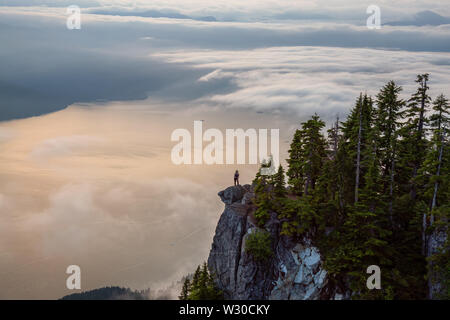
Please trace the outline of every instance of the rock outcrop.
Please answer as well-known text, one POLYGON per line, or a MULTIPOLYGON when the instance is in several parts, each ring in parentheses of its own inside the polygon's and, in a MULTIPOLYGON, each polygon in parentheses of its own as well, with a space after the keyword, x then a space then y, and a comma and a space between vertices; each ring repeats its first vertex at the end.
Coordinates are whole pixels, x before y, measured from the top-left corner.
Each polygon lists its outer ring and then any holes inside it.
POLYGON ((321 256, 319 250, 310 244, 306 238, 301 245, 285 236, 279 236, 280 223, 275 212, 271 213, 271 217, 264 227, 271 234, 273 255, 271 259, 263 263, 255 261, 251 255, 245 251, 245 242, 247 237, 258 229, 252 213, 252 206, 251 201, 254 195, 251 185, 240 186, 230 187, 222 191, 218 195, 225 204, 225 209, 219 220, 208 260, 209 269, 215 274, 218 287, 223 291, 226 299, 249 300, 263 299, 288 300, 331 299, 340 299, 345 297, 337 294, 327 286, 327 272, 323 269, 321 256))
MULTIPOLYGON (((427 256, 429 257, 439 252, 444 247, 447 240, 447 227, 439 227, 434 230, 431 234, 428 239, 428 252, 427 256)), ((443 275, 436 271, 432 270, 429 275, 428 282, 428 299, 440 299, 443 294, 445 289, 443 285, 443 275)))

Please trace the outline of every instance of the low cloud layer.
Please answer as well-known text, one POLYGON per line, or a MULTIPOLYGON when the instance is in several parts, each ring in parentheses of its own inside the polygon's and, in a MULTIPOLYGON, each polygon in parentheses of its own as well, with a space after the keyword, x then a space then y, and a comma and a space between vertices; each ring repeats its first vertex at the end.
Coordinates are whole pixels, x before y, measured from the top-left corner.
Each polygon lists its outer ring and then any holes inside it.
MULTIPOLYGON (((175 166, 170 162, 171 132, 178 128, 192 129, 193 120, 204 120, 205 128, 280 128, 281 160, 285 159, 289 143, 299 123, 316 113, 329 123, 338 115, 344 119, 361 91, 373 95, 390 79, 403 86, 402 98, 408 98, 415 89, 415 75, 429 72, 432 98, 443 92, 450 96, 450 25, 414 27, 383 27, 380 31, 365 28, 365 6, 358 1, 215 1, 200 0, 180 1, 78 1, 83 8, 82 30, 66 30, 65 1, 0 0, 0 22, 1 61, 0 84, 0 251, 0 298, 57 298, 70 293, 65 287, 65 268, 71 264, 81 265, 83 290, 112 285, 119 285, 138 289, 163 287, 180 278, 206 259, 217 220, 223 207, 215 193, 232 183, 232 172, 239 167, 242 182, 251 182, 257 166, 175 166), (153 9, 164 13, 162 18, 110 14, 125 10, 140 12, 153 9), (207 22, 187 18, 213 16, 219 21, 207 22), (175 20, 177 14, 187 16, 175 20)), ((450 13, 449 1, 399 1, 394 6, 391 1, 381 1, 383 15, 401 20, 427 9, 450 13)))
POLYGON ((214 71, 199 78, 200 82, 214 82, 226 79, 236 86, 235 91, 224 94, 213 94, 199 99, 198 103, 207 106, 217 106, 235 109, 248 108, 261 112, 287 114, 299 116, 311 115, 317 113, 328 120, 332 120, 337 115, 344 117, 361 91, 373 95, 388 81, 392 79, 404 88, 405 99, 416 90, 415 75, 427 72, 431 74, 430 88, 433 98, 441 93, 448 94, 450 79, 448 72, 450 65, 450 56, 446 53, 415 53, 400 51, 387 51, 364 49, 354 49, 307 47, 277 47, 279 48, 259 49, 248 51, 185 51, 178 51, 153 55, 165 62, 187 64, 200 69, 214 69, 214 71))
POLYGON ((73 106, 61 111, 43 116, 0 123, 0 262, 0 299, 22 298, 29 299, 58 298, 71 293, 65 286, 67 265, 80 265, 82 272, 82 290, 88 290, 105 286, 118 285, 138 289, 166 287, 195 270, 196 266, 207 259, 215 227, 223 207, 216 193, 232 184, 234 170, 239 167, 242 183, 250 183, 256 171, 256 165, 226 165, 220 166, 196 165, 176 166, 171 162, 170 151, 176 143, 170 141, 171 132, 178 127, 193 131, 193 120, 204 119, 205 128, 259 128, 281 128, 281 151, 284 159, 293 122, 266 116, 256 120, 251 111, 231 114, 225 110, 183 110, 183 105, 164 106, 149 100, 144 102, 98 104, 87 106, 73 106))
MULTIPOLYGON (((76 2, 82 8, 115 12, 127 12, 131 11, 140 12, 152 10, 190 16, 214 16, 220 20, 247 21, 274 19, 321 19, 326 18, 346 20, 363 21, 365 12, 368 4, 357 0, 336 0, 332 1, 324 0, 249 0, 244 2, 239 0, 219 0, 212 2, 208 0, 154 0, 150 2, 146 0, 80 0, 76 2)), ((419 11, 426 10, 434 10, 442 14, 450 14, 450 4, 444 0, 435 0, 431 2, 427 0, 397 0, 393 1, 381 0, 375 3, 381 7, 386 18, 395 18, 411 16, 419 11)), ((70 0, 0 0, 0 5, 15 6, 31 6, 66 7, 74 3, 70 0)))

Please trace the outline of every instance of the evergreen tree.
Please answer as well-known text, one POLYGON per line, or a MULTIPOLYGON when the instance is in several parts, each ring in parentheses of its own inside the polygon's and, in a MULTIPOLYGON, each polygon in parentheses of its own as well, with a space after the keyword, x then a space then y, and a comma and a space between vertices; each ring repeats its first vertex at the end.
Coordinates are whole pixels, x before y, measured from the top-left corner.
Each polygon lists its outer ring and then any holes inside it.
POLYGON ((188 300, 189 296, 190 288, 190 282, 188 278, 186 277, 183 283, 181 294, 179 296, 179 300, 188 300))
MULTIPOLYGON (((393 294, 392 277, 397 273, 393 266, 392 259, 394 255, 394 251, 388 245, 389 238, 391 234, 385 209, 385 205, 380 196, 382 192, 381 174, 378 160, 375 149, 371 154, 365 156, 367 169, 364 179, 365 183, 360 192, 359 199, 354 208, 350 211, 345 225, 348 233, 358 248, 356 259, 352 261, 355 265, 351 268, 358 271, 351 273, 356 276, 352 284, 354 292, 359 292, 358 298, 380 298, 393 299, 393 294), (378 265, 382 270, 389 271, 389 273, 385 273, 383 279, 383 287, 381 291, 369 291, 365 290, 365 281, 367 277, 363 266, 368 266, 371 265, 378 265)), ((375 130, 372 130, 370 142, 376 148, 376 139, 375 130)))
POLYGON ((417 90, 408 101, 408 105, 403 114, 407 118, 407 122, 402 131, 403 135, 403 144, 404 148, 403 153, 407 162, 405 166, 412 172, 407 175, 410 177, 410 196, 413 201, 416 201, 417 191, 417 186, 415 180, 419 169, 424 160, 427 149, 427 142, 425 138, 425 132, 424 127, 427 121, 426 115, 431 99, 428 94, 429 87, 428 86, 429 75, 427 74, 417 75, 416 83, 420 84, 417 90))
POLYGON ((396 149, 401 117, 401 111, 405 104, 403 100, 399 98, 402 88, 396 85, 394 81, 390 81, 381 89, 377 96, 376 102, 375 119, 375 129, 377 132, 377 138, 375 142, 377 145, 377 154, 379 159, 382 172, 381 181, 383 185, 383 194, 389 200, 388 210, 392 224, 394 192, 395 187, 394 183, 396 158, 396 149))
POLYGON ((347 119, 342 126, 343 137, 338 152, 338 158, 340 170, 340 175, 341 187, 343 191, 343 199, 344 205, 353 204, 358 201, 358 195, 360 187, 364 184, 363 178, 366 171, 366 159, 363 157, 374 150, 368 141, 373 119, 373 104, 372 99, 367 96, 361 94, 357 100, 355 105, 347 119))
POLYGON ((436 168, 434 177, 432 177, 432 181, 434 181, 433 194, 430 208, 431 212, 431 224, 434 222, 433 211, 437 206, 438 192, 441 176, 441 171, 444 161, 443 157, 444 155, 444 148, 446 144, 447 134, 450 123, 449 112, 450 114, 450 106, 448 101, 442 93, 441 95, 437 97, 433 104, 433 109, 435 112, 430 118, 431 122, 431 126, 434 131, 433 136, 434 147, 435 153, 431 152, 428 154, 436 160, 435 166, 436 168))
POLYGON ((291 193, 300 197, 293 199, 284 199, 281 203, 282 213, 279 217, 283 220, 281 233, 301 238, 307 234, 316 235, 318 230, 324 227, 324 219, 315 208, 318 202, 315 198, 316 193, 315 190, 319 183, 320 178, 323 174, 323 167, 327 160, 326 145, 326 141, 321 131, 325 125, 318 115, 314 115, 307 121, 301 124, 301 129, 297 130, 295 134, 289 151, 290 157, 287 161, 289 165, 287 174, 289 178, 289 183, 291 187, 291 193))
POLYGON ((283 167, 280 164, 277 172, 274 176, 274 192, 275 196, 282 198, 285 197, 286 193, 285 182, 285 175, 283 167))
POLYGON ((325 124, 316 114, 312 118, 302 125, 303 137, 303 147, 300 165, 300 170, 302 171, 305 178, 304 185, 304 194, 308 195, 313 192, 318 178, 320 174, 325 156, 325 140, 321 132, 325 124))
POLYGON ((303 149, 303 133, 301 130, 297 129, 292 140, 289 151, 289 157, 287 160, 289 166, 287 173, 288 178, 288 182, 291 188, 291 193, 297 195, 301 195, 303 191, 303 185, 304 181, 303 172, 301 169, 301 161, 303 149))
POLYGON ((310 194, 314 189, 318 178, 319 177, 325 156, 325 140, 321 132, 321 131, 325 124, 316 114, 311 119, 303 123, 302 124, 302 129, 296 131, 291 147, 289 151, 290 157, 288 160, 289 168, 288 172, 289 182, 292 187, 293 193, 299 195, 305 194, 306 195, 310 194))
POLYGON ((445 161, 444 156, 444 151, 446 143, 447 129, 449 125, 449 119, 448 115, 449 111, 449 106, 448 101, 442 94, 433 102, 433 110, 435 111, 430 118, 430 127, 432 138, 430 142, 430 146, 422 166, 419 170, 417 180, 419 184, 424 186, 423 189, 422 199, 429 204, 430 212, 430 221, 426 224, 431 226, 434 220, 433 211, 438 205, 439 186, 442 179, 441 173, 443 165, 445 161))
POLYGON ((340 187, 341 183, 339 180, 338 146, 341 140, 340 130, 339 123, 339 119, 337 116, 334 126, 328 130, 328 142, 329 148, 328 152, 330 161, 326 161, 329 165, 329 169, 325 171, 327 171, 328 181, 328 185, 329 195, 332 200, 339 200, 339 203, 342 204, 340 200, 342 200, 342 191, 340 187))
MULTIPOLYGON (((256 216, 265 223, 271 211, 276 212, 281 223, 281 234, 300 242, 307 239, 320 249, 329 278, 329 283, 343 292, 350 290, 353 298, 368 299, 424 299, 427 294, 426 275, 430 284, 437 279, 445 285, 450 283, 449 259, 450 255, 450 242, 448 238, 440 252, 426 252, 427 234, 431 232, 449 232, 450 206, 450 181, 449 102, 442 94, 433 101, 433 113, 429 118, 428 73, 417 76, 418 89, 407 102, 399 97, 403 89, 391 81, 381 88, 374 103, 371 97, 361 94, 347 118, 340 124, 338 119, 328 131, 328 141, 321 135, 324 124, 317 115, 305 122, 296 130, 289 152, 287 173, 290 192, 285 196, 282 166, 272 177, 263 177, 258 173, 255 179, 256 216), (368 290, 366 286, 367 275, 366 270, 369 265, 378 265, 383 272, 382 290, 368 290), (425 256, 429 256, 428 272, 425 256)), ((450 291, 443 295, 450 297, 450 291)))
MULTIPOLYGON (((258 224, 260 227, 264 226, 270 217, 271 203, 272 203, 271 199, 272 197, 273 189, 272 185, 267 181, 272 178, 270 177, 260 174, 261 168, 253 181, 255 196, 252 203, 256 206, 256 210, 254 214, 258 224)), ((266 167, 270 167, 270 164, 263 163, 262 168, 266 167)))
POLYGON ((223 299, 223 295, 221 291, 217 288, 214 282, 214 277, 209 271, 206 262, 202 266, 198 266, 195 272, 191 282, 186 278, 183 285, 182 290, 179 297, 180 300, 219 300, 223 299))
POLYGON ((328 131, 328 137, 326 155, 320 175, 318 179, 316 189, 314 195, 314 201, 317 211, 317 215, 323 217, 324 221, 326 221, 326 226, 334 228, 342 223, 344 210, 343 206, 342 187, 342 182, 340 179, 340 163, 338 157, 338 146, 341 140, 341 137, 338 117, 336 121, 328 131))

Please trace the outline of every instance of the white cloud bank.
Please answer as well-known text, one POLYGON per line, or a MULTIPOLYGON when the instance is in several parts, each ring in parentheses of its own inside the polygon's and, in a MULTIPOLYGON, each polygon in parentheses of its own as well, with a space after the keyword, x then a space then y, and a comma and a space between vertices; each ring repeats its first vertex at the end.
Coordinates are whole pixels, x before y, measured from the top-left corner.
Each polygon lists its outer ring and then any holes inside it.
MULTIPOLYGON (((65 8, 1 8, 2 72, 0 76, 0 97, 16 88, 20 99, 24 96, 20 88, 28 88, 48 94, 72 95, 70 101, 141 99, 150 93, 152 99, 139 103, 123 102, 71 107, 62 111, 38 117, 0 123, 0 281, 0 298, 57 298, 65 294, 65 266, 79 263, 85 272, 83 289, 115 284, 140 288, 179 278, 206 258, 221 207, 215 192, 230 184, 234 167, 173 167, 170 162, 170 132, 176 128, 191 128, 193 120, 204 119, 210 128, 280 128, 284 153, 296 126, 315 112, 330 122, 338 113, 343 119, 361 91, 373 94, 391 78, 404 87, 403 97, 407 98, 415 89, 415 74, 427 72, 431 74, 430 88, 433 97, 442 92, 450 96, 450 26, 410 28, 384 28, 377 33, 346 23, 324 23, 304 24, 264 21, 266 15, 292 11, 336 13, 342 18, 357 19, 361 5, 359 1, 223 1, 152 1, 152 7, 198 16, 211 14, 238 21, 217 23, 186 20, 85 15, 82 30, 72 33, 65 28, 65 8), (396 51, 376 49, 383 47, 405 49, 396 51), (2 86, 10 80, 16 86, 2 86), (411 52, 407 50, 436 52, 411 52)), ((382 3, 398 13, 405 7, 408 12, 425 9, 449 10, 449 1, 415 1, 413 5, 403 1, 382 3)), ((127 6, 131 1, 85 1, 86 6, 106 8, 110 5, 127 6)), ((256 169, 241 170, 242 181, 251 181, 256 169)), ((45 4, 41 1, 13 0, 14 4, 45 4)), ((144 8, 149 2, 140 1, 135 9, 144 8)), ((34 103, 26 102, 25 108, 37 107, 34 103)), ((45 1, 48 5, 67 2, 45 1)), ((30 102, 36 102, 36 95, 30 95, 30 102)))
MULTIPOLYGON (((245 1, 237 0, 154 0, 150 1, 146 0, 80 0, 76 3, 81 7, 86 8, 134 11, 156 10, 195 16, 214 16, 219 19, 241 21, 250 20, 266 20, 273 17, 290 18, 301 18, 310 17, 314 18, 324 16, 334 19, 359 20, 363 21, 366 16, 365 10, 370 3, 366 3, 359 0, 295 0, 249 0, 245 1)), ((436 0, 432 1, 426 0, 379 0, 375 3, 382 8, 383 16, 391 18, 398 18, 413 14, 421 10, 434 10, 439 13, 450 15, 450 4, 445 0, 436 0)), ((64 7, 74 4, 72 0, 0 0, 0 5, 17 6, 33 6, 64 7)))
POLYGON ((417 53, 401 51, 387 51, 367 49, 354 49, 311 47, 277 47, 264 49, 224 51, 225 50, 177 51, 152 55, 167 62, 185 64, 201 69, 215 69, 198 80, 213 82, 224 78, 231 79, 238 89, 228 93, 208 95, 198 100, 199 104, 229 108, 247 108, 270 113, 288 113, 303 117, 317 113, 330 120, 337 114, 344 117, 361 91, 373 95, 388 81, 392 79, 404 88, 405 98, 416 90, 415 78, 417 74, 431 73, 430 92, 434 97, 441 93, 449 95, 450 79, 450 53, 417 53))

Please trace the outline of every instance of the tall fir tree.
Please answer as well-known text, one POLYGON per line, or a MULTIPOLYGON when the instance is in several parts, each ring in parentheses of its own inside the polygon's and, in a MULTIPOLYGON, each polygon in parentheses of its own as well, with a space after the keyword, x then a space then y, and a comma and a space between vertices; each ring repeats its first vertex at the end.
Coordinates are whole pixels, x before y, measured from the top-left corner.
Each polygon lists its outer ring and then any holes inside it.
POLYGON ((392 245, 399 254, 395 260, 395 266, 399 269, 407 284, 405 290, 401 290, 398 295, 403 299, 424 298, 426 294, 426 283, 423 276, 426 272, 426 263, 425 259, 427 238, 427 217, 428 213, 424 189, 424 185, 420 183, 422 169, 429 147, 429 143, 426 136, 426 126, 428 122, 427 116, 431 99, 428 94, 428 88, 429 74, 417 75, 416 82, 418 86, 417 90, 408 101, 402 113, 402 117, 406 120, 398 131, 399 138, 396 142, 396 187, 397 193, 393 207, 393 235, 391 241, 392 245))
POLYGON ((274 176, 273 178, 274 184, 274 192, 275 196, 281 198, 285 197, 286 193, 285 180, 285 175, 283 167, 280 164, 277 172, 274 176))
POLYGON ((296 195, 301 195, 303 192, 303 185, 304 179, 303 172, 301 169, 301 162, 303 146, 303 131, 297 129, 292 140, 289 151, 289 158, 287 159, 288 165, 288 172, 287 170, 288 182, 292 193, 296 195))
POLYGON ((340 179, 340 168, 338 158, 338 148, 341 138, 339 123, 339 118, 337 117, 335 122, 328 131, 328 138, 327 143, 326 156, 317 184, 315 195, 315 200, 317 203, 317 208, 320 212, 319 214, 325 217, 328 226, 335 227, 341 222, 343 217, 342 182, 340 179))
POLYGON ((408 119, 405 125, 402 129, 404 150, 402 150, 404 157, 407 162, 404 166, 411 172, 406 177, 410 177, 409 182, 409 188, 411 200, 415 201, 417 196, 417 185, 415 181, 419 169, 424 160, 427 149, 427 142, 425 136, 425 126, 428 121, 426 117, 431 99, 428 94, 429 86, 428 88, 429 74, 422 74, 417 76, 416 82, 418 86, 417 90, 408 101, 407 109, 402 114, 408 119))
POLYGON ((448 145, 448 133, 450 126, 450 120, 449 116, 450 112, 450 107, 448 99, 442 94, 435 99, 433 106, 434 114, 430 117, 431 127, 433 131, 434 153, 430 151, 429 155, 436 160, 435 167, 435 173, 432 182, 434 182, 432 199, 430 207, 431 213, 431 225, 433 222, 433 211, 436 207, 438 203, 438 192, 442 177, 441 176, 442 167, 445 162, 444 153, 445 146, 448 145))
POLYGON ((326 155, 325 151, 326 142, 321 131, 326 124, 315 114, 311 119, 303 123, 301 130, 297 130, 289 151, 290 155, 290 159, 288 159, 289 168, 288 172, 289 182, 294 193, 300 195, 304 194, 308 195, 312 193, 318 178, 321 173, 322 166, 326 155))
POLYGON ((223 299, 223 295, 221 291, 216 286, 214 282, 214 277, 209 271, 206 262, 202 266, 198 266, 193 276, 192 281, 186 278, 183 284, 182 290, 179 296, 179 300, 219 300, 223 299))
POLYGON ((382 172, 381 181, 383 185, 383 195, 388 201, 388 210, 391 222, 392 223, 393 206, 395 185, 395 174, 398 133, 401 123, 401 110, 405 105, 405 101, 399 98, 399 94, 403 91, 401 87, 396 85, 394 81, 390 81, 381 89, 376 98, 375 123, 375 128, 378 137, 375 142, 377 145, 377 155, 379 159, 382 172))
MULTIPOLYGON (((428 265, 428 297, 432 298, 432 290, 431 288, 436 276, 436 270, 441 270, 441 277, 440 281, 445 284, 450 285, 450 268, 448 272, 443 271, 450 267, 450 263, 444 260, 450 258, 450 253, 446 252, 450 249, 449 230, 448 223, 450 216, 450 194, 448 189, 449 173, 449 150, 448 129, 450 126, 450 117, 449 119, 450 107, 449 102, 442 93, 433 101, 433 109, 434 113, 430 116, 430 128, 432 135, 431 146, 423 165, 420 175, 422 179, 421 183, 425 184, 424 195, 428 199, 429 207, 429 216, 427 220, 427 227, 435 232, 443 233, 447 232, 447 239, 446 243, 440 252, 432 252, 427 240, 426 252, 428 265)), ((447 298, 450 298, 450 289, 448 289, 447 298)))
POLYGON ((364 183, 363 178, 367 169, 365 164, 367 160, 363 157, 374 150, 368 141, 373 119, 373 102, 371 98, 366 95, 360 94, 353 109, 347 119, 342 125, 342 137, 338 152, 338 157, 340 164, 340 180, 342 184, 344 206, 357 202, 358 194, 360 188, 364 183))
POLYGON ((186 277, 183 283, 182 289, 180 294, 178 298, 180 299, 178 300, 188 300, 189 298, 189 294, 191 289, 190 286, 190 282, 189 278, 186 277))
POLYGON ((255 218, 257 222, 260 227, 264 226, 270 217, 270 212, 272 209, 273 204, 272 200, 273 196, 273 177, 261 174, 261 169, 270 167, 271 163, 262 162, 260 169, 258 171, 254 180, 253 181, 255 196, 252 203, 256 206, 256 210, 254 214, 255 218))

